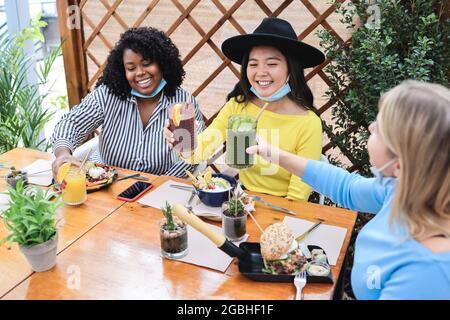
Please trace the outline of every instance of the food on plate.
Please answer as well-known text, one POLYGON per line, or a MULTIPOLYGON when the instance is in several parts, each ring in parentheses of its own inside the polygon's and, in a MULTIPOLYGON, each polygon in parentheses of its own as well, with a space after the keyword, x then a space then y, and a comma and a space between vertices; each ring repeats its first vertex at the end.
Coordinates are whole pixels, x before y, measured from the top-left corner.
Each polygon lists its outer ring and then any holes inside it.
POLYGON ((307 269, 308 261, 299 248, 292 231, 290 229, 285 223, 275 223, 266 228, 263 233, 260 240, 261 254, 264 261, 264 265, 263 272, 277 275, 282 274, 292 274, 294 275, 307 269))
POLYGON ((313 249, 311 252, 312 260, 323 260, 324 257, 325 259, 323 262, 324 262, 328 261, 326 260, 326 256, 323 250, 321 249, 313 249))
POLYGON ((213 177, 211 171, 207 170, 202 175, 201 173, 196 177, 189 173, 188 174, 192 179, 192 183, 194 187, 200 190, 207 192, 221 192, 229 190, 232 188, 231 184, 223 178, 217 177, 213 177))
POLYGON ((321 262, 317 261, 311 261, 308 265, 307 269, 307 273, 312 276, 320 276, 325 277, 329 275, 330 271, 330 266, 326 263, 321 262))
POLYGON ((95 163, 88 160, 85 165, 86 173, 86 184, 88 188, 97 186, 109 183, 113 181, 115 177, 115 171, 113 167, 104 165, 99 163, 95 163))

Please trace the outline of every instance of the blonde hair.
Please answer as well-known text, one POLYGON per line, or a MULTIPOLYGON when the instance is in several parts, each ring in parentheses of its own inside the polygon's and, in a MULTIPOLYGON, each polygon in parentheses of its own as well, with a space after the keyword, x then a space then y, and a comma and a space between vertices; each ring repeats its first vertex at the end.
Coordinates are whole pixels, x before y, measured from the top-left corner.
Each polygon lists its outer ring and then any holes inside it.
POLYGON ((410 80, 402 83, 384 94, 379 101, 380 132, 389 150, 399 157, 400 165, 400 174, 393 202, 391 217, 391 223, 400 223, 407 227, 410 236, 420 241, 431 235, 444 235, 450 238, 450 90, 444 86, 410 80))

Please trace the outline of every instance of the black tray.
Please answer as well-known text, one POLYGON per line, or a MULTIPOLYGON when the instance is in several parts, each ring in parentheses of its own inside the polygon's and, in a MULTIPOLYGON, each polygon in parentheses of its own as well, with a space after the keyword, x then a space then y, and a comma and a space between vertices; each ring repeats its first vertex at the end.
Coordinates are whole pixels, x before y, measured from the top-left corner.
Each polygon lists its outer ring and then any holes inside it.
MULTIPOLYGON (((240 273, 249 278, 255 281, 266 282, 282 282, 293 283, 295 275, 275 275, 262 272, 264 265, 261 255, 260 250, 260 243, 245 242, 241 243, 239 247, 244 250, 252 256, 252 264, 244 263, 239 259, 238 266, 240 273)), ((330 272, 327 276, 312 276, 307 274, 307 283, 333 283, 333 279, 331 269, 330 272)), ((321 247, 313 245, 308 245, 308 249, 311 251, 314 249, 322 249, 321 247)), ((308 262, 312 261, 308 258, 308 262)), ((328 258, 327 261, 328 264, 328 258)))

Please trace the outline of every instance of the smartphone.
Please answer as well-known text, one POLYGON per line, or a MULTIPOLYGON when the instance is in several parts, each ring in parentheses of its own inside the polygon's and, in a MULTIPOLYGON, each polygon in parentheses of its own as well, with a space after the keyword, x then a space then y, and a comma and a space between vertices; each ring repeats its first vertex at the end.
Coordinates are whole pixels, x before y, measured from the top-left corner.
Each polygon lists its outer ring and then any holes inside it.
POLYGON ((149 190, 154 186, 150 183, 141 181, 138 181, 119 194, 117 197, 117 199, 130 202, 136 201, 138 199, 149 190))

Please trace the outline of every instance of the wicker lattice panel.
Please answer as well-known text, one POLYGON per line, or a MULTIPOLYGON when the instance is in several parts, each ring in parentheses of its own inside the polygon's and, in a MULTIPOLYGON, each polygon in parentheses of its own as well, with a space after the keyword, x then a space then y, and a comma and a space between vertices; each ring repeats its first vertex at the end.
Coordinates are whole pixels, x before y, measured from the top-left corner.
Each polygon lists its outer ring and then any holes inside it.
MULTIPOLYGON (((339 17, 334 12, 334 6, 330 5, 328 0, 200 0, 83 0, 79 2, 83 24, 83 53, 86 58, 88 83, 86 85, 88 91, 92 89, 103 70, 109 51, 119 38, 121 33, 129 27, 152 26, 165 31, 179 48, 186 71, 186 76, 183 87, 193 93, 199 102, 206 119, 212 119, 225 101, 225 97, 237 81, 239 74, 239 67, 225 58, 220 50, 221 43, 230 36, 252 32, 265 16, 276 16, 290 21, 296 31, 300 40, 318 47, 319 41, 316 35, 317 30, 324 28, 331 31, 340 41, 345 42, 351 38, 351 31, 345 28, 339 21, 339 17)), ((323 69, 328 64, 328 60, 322 65, 306 71, 307 79, 315 97, 315 104, 325 122, 331 122, 330 108, 333 104, 324 97, 329 81, 323 69)), ((328 143, 328 138, 324 135, 325 152, 337 154, 340 150, 333 150, 328 143)), ((340 158, 349 164, 348 159, 340 158)))

